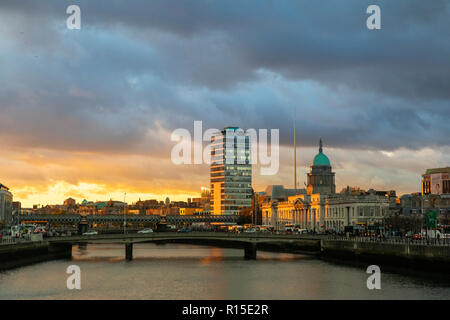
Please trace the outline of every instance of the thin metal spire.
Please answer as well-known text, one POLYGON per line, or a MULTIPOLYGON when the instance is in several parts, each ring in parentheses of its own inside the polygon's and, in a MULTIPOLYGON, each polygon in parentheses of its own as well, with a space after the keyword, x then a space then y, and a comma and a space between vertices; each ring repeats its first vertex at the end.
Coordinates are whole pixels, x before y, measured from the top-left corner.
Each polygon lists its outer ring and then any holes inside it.
POLYGON ((294 107, 294 126, 293 130, 294 138, 294 185, 295 195, 297 191, 297 183, 296 166, 296 107, 294 107))
POLYGON ((319 153, 323 153, 322 144, 322 140, 320 137, 319 149, 319 153))

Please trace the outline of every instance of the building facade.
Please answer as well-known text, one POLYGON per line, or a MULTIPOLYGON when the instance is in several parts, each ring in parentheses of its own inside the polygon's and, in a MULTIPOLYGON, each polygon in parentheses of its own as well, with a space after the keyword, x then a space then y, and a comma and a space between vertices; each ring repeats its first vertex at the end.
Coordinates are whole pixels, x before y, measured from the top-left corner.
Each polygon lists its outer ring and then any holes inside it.
POLYGON ((424 197, 419 193, 413 193, 411 194, 405 194, 403 195, 399 198, 400 202, 400 210, 399 214, 405 215, 409 215, 422 214, 424 210, 424 197))
MULTIPOLYGON (((287 225, 293 225, 305 230, 316 232, 332 231, 337 232, 342 232, 346 226, 381 224, 383 219, 395 205, 396 201, 395 191, 377 191, 373 190, 365 191, 358 188, 347 187, 339 193, 335 193, 335 176, 328 158, 323 152, 322 141, 320 141, 319 152, 314 159, 306 178, 308 182, 306 192, 301 190, 295 195, 285 196, 267 196, 261 206, 262 214, 262 224, 271 226, 276 230, 284 230, 287 225)), ((265 193, 272 190, 272 194, 283 195, 281 185, 276 188, 270 186, 265 193)))
POLYGON ((235 215, 239 214, 240 209, 250 207, 252 199, 252 190, 251 186, 252 180, 252 170, 250 156, 250 137, 244 134, 243 130, 235 127, 227 127, 219 134, 212 137, 211 142, 211 160, 210 171, 211 193, 211 210, 213 215, 235 215))
POLYGON ((381 226, 385 217, 390 213, 390 209, 396 200, 395 192, 391 191, 387 192, 379 192, 372 190, 362 192, 358 194, 353 194, 348 190, 341 193, 333 195, 327 198, 325 202, 324 213, 324 229, 337 232, 344 231, 345 226, 362 226, 377 225, 381 226))
POLYGON ((433 194, 436 195, 441 195, 443 194, 450 195, 450 167, 444 167, 446 168, 441 168, 427 169, 425 173, 422 176, 422 194, 425 195, 433 194))
POLYGON ((344 193, 329 195, 318 194, 290 196, 286 201, 268 200, 262 204, 262 224, 271 226, 276 230, 284 230, 287 225, 293 225, 309 231, 320 232, 328 231, 337 232, 344 231, 345 226, 372 225, 381 225, 384 217, 389 214, 393 202, 395 203, 395 193, 378 194, 373 190, 356 195, 348 193, 344 193))
MULTIPOLYGON (((450 215, 450 167, 446 167, 440 168, 427 169, 425 173, 422 176, 422 192, 423 196, 421 200, 420 209, 421 212, 425 213, 430 210, 436 210, 439 215, 450 215)), ((419 212, 419 209, 415 210, 419 212)))
POLYGON ((1 184, 0 185, 0 222, 3 223, 7 224, 7 225, 12 223, 12 215, 13 205, 12 207, 13 200, 13 196, 12 194, 7 187, 1 184))
POLYGON ((64 201, 64 206, 67 207, 67 208, 76 206, 76 200, 72 198, 69 198, 64 201))

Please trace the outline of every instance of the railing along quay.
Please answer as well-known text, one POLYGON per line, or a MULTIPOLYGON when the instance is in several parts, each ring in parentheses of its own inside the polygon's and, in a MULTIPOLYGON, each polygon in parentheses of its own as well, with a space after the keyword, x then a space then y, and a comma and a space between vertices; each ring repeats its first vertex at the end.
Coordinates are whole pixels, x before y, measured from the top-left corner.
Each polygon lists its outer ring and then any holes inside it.
POLYGON ((401 244, 420 245, 427 246, 425 245, 442 246, 450 246, 450 238, 439 238, 441 239, 434 238, 412 239, 408 238, 392 237, 385 238, 371 237, 340 236, 336 235, 326 236, 324 239, 333 240, 347 241, 360 242, 379 243, 394 244, 401 244))
POLYGON ((23 243, 27 243, 32 241, 31 239, 31 235, 27 234, 20 237, 3 236, 0 240, 0 245, 6 245, 23 243))

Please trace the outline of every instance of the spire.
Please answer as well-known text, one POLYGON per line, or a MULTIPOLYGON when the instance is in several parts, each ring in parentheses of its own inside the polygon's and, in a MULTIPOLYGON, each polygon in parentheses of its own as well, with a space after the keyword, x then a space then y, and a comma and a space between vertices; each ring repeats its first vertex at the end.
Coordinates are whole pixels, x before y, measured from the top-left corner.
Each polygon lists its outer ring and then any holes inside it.
POLYGON ((294 147, 294 185, 295 195, 297 192, 297 184, 296 167, 296 129, 296 107, 294 107, 294 118, 293 129, 294 147))
POLYGON ((320 137, 319 151, 319 153, 323 153, 322 146, 322 140, 320 137))

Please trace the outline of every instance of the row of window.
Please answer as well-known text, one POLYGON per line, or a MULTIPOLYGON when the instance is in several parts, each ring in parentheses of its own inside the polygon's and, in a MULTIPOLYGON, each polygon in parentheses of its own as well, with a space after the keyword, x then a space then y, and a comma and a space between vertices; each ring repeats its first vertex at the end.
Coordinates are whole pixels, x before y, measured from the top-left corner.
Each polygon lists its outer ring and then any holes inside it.
MULTIPOLYGON (((226 172, 228 173, 224 175, 224 173, 223 172, 220 172, 216 173, 211 173, 211 178, 216 177, 248 177, 246 176, 250 177, 252 176, 251 172, 238 172, 232 173, 226 172)), ((228 178, 227 180, 229 180, 228 178)))
POLYGON ((441 188, 438 184, 434 184, 433 190, 431 190, 431 182, 430 180, 426 180, 422 182, 422 188, 423 194, 438 194, 441 192, 444 194, 450 194, 450 180, 442 180, 442 190, 441 188))
POLYGON ((233 183, 238 183, 245 184, 251 186, 252 177, 247 175, 245 176, 235 176, 231 177, 229 176, 223 177, 225 176, 217 177, 211 177, 211 184, 213 184, 219 182, 226 183, 230 183, 230 185, 237 185, 233 183))
MULTIPOLYGON (((358 212, 360 217, 365 216, 378 216, 382 215, 384 216, 386 212, 386 208, 378 208, 372 207, 368 210, 367 211, 367 207, 359 207, 359 208, 358 212)), ((347 211, 347 210, 347 208, 341 208, 343 207, 339 208, 327 208, 326 211, 326 217, 344 218, 347 211)), ((355 217, 355 209, 356 208, 352 207, 348 209, 349 210, 348 212, 351 217, 355 217)))

